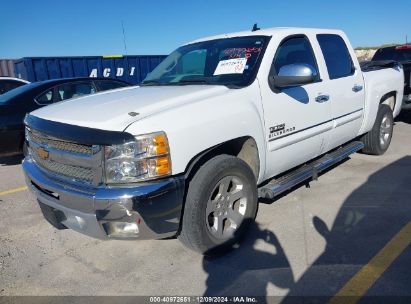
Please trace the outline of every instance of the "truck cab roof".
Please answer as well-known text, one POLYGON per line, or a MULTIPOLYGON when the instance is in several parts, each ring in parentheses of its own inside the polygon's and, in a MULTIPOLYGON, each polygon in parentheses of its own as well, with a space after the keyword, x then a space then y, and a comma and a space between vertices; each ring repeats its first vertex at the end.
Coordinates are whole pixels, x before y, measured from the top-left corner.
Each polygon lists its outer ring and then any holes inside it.
POLYGON ((284 33, 296 34, 296 32, 300 32, 302 34, 307 34, 305 35, 312 34, 337 34, 339 35, 343 34, 343 31, 334 29, 307 28, 291 27, 275 27, 273 28, 261 29, 254 31, 251 30, 238 32, 229 33, 206 37, 194 40, 188 43, 189 44, 205 41, 219 39, 238 37, 247 36, 273 36, 277 34, 284 33))

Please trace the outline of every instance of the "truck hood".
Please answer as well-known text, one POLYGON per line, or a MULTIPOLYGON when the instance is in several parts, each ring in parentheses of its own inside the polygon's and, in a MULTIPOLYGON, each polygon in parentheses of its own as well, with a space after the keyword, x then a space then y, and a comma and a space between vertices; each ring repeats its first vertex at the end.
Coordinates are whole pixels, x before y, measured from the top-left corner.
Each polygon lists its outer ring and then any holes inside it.
POLYGON ((132 123, 136 121, 159 112, 165 111, 170 108, 174 108, 189 103, 216 96, 229 91, 228 87, 222 86, 196 85, 187 85, 183 86, 156 86, 134 87, 125 88, 86 96, 57 103, 37 110, 31 113, 31 115, 44 119, 68 124, 98 129, 116 131, 123 131, 132 123), (128 114, 132 112, 139 114, 128 114))

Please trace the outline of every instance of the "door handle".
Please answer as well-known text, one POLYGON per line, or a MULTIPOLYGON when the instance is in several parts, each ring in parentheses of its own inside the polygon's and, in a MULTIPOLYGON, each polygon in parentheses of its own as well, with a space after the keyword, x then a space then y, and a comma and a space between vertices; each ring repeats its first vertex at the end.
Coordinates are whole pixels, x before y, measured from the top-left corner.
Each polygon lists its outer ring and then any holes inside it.
POLYGON ((352 91, 354 92, 358 92, 362 90, 363 88, 363 86, 361 85, 357 85, 357 84, 353 86, 352 91))
POLYGON ((330 96, 328 95, 318 95, 315 99, 315 101, 320 103, 327 102, 329 100, 330 96))

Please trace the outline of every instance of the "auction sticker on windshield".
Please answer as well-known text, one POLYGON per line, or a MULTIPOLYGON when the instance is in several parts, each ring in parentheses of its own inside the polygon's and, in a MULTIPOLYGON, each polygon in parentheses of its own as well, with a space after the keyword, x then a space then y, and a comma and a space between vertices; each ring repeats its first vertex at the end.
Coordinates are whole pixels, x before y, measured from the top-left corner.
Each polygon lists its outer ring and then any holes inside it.
POLYGON ((247 58, 238 58, 234 59, 231 59, 219 61, 215 71, 214 70, 214 75, 235 74, 242 74, 246 66, 247 58))

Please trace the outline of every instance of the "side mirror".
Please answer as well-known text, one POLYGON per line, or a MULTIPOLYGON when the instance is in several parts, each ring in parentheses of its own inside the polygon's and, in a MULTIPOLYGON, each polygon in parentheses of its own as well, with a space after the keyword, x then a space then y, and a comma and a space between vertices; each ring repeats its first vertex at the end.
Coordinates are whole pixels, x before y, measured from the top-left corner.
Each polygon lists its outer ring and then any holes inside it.
POLYGON ((317 73, 311 65, 302 63, 292 64, 282 66, 279 71, 277 75, 269 76, 269 82, 272 87, 283 88, 288 87, 299 86, 310 83, 314 82, 317 78, 317 73))

